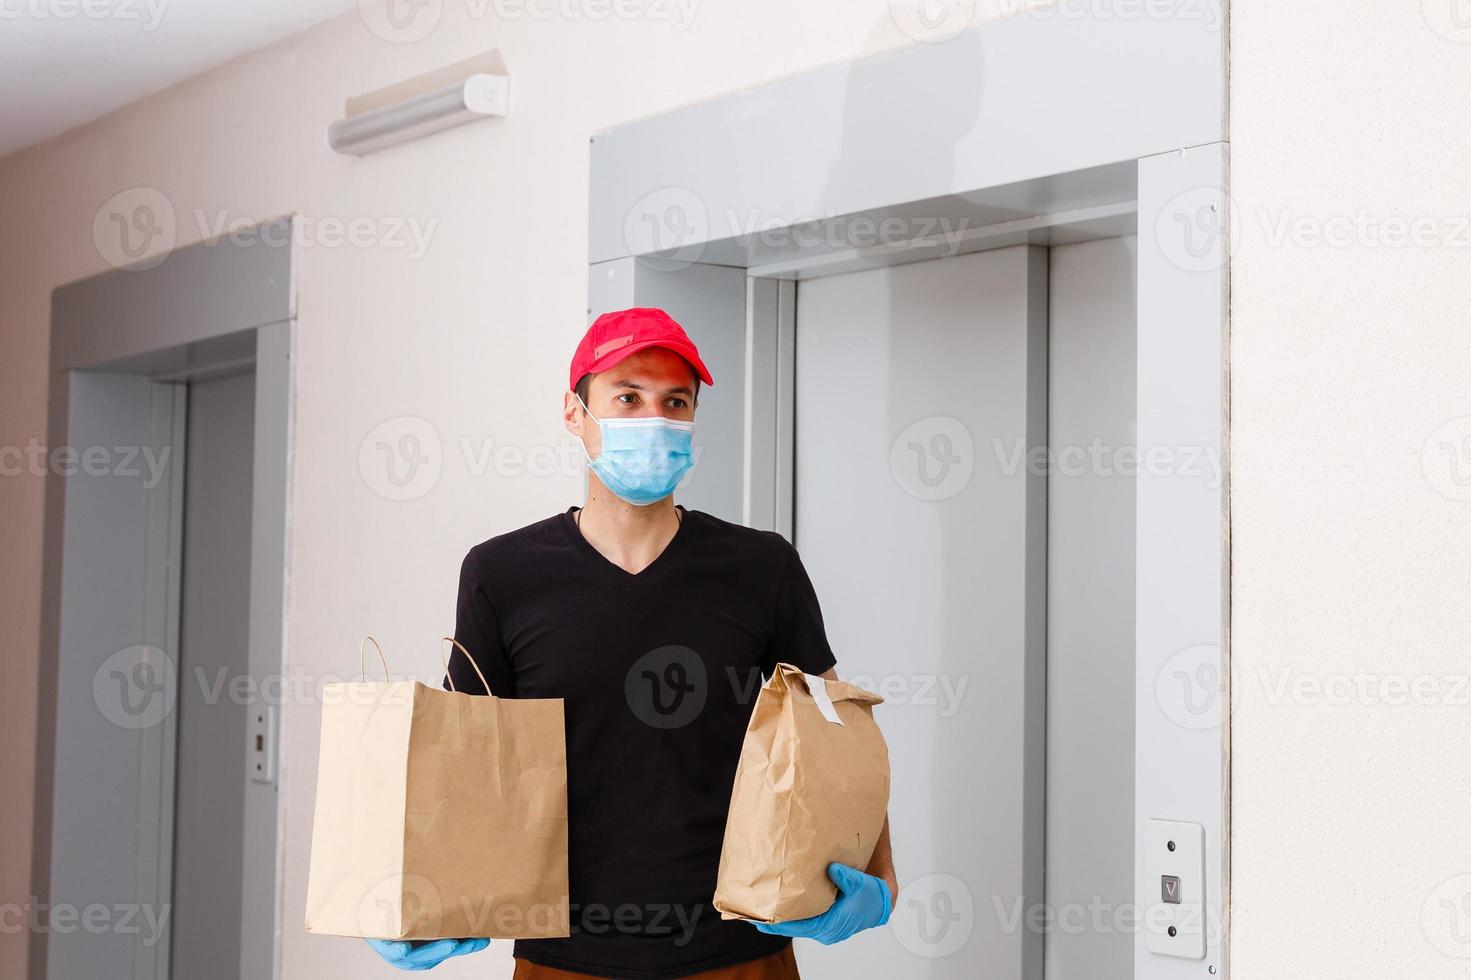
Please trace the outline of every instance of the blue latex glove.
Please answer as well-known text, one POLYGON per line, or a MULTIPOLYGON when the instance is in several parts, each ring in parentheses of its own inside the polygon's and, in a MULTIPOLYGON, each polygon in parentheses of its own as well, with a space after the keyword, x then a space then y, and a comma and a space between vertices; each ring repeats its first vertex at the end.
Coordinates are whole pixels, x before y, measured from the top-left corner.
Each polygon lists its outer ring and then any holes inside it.
POLYGON ((813 939, 825 945, 840 942, 863 930, 884 925, 888 922, 892 909, 892 898, 887 884, 883 880, 838 863, 831 863, 827 873, 839 890, 839 895, 828 911, 816 917, 773 924, 753 923, 758 930, 768 934, 813 939))
POLYGON ((406 941, 367 940, 368 944, 388 963, 401 970, 410 971, 421 971, 431 969, 451 957, 484 950, 490 943, 490 939, 478 938, 474 939, 444 939, 418 943, 406 941))

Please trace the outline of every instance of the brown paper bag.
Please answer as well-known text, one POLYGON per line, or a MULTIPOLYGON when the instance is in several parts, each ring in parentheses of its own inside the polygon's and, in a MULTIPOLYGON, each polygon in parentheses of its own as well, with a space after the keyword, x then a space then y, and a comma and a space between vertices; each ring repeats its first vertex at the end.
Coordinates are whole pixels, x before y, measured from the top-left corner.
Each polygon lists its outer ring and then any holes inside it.
POLYGON ((497 938, 548 938, 569 936, 565 732, 562 700, 502 699, 442 691, 413 681, 330 684, 324 687, 320 757, 305 923, 308 932, 381 939, 497 938))
POLYGON ((834 861, 865 870, 887 816, 890 774, 886 742, 872 716, 872 707, 884 700, 877 695, 842 681, 824 681, 788 664, 779 664, 759 695, 744 740, 733 789, 714 901, 723 919, 747 919, 771 923, 807 918, 825 912, 837 896, 826 869, 834 861))

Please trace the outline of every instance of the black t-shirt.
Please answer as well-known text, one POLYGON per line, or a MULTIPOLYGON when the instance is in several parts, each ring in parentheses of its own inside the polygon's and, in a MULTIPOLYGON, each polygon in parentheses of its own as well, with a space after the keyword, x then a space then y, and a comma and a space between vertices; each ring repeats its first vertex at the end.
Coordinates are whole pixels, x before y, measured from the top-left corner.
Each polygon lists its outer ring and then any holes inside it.
MULTIPOLYGON (((567 730, 571 938, 517 941, 514 955, 548 966, 603 977, 672 978, 779 953, 788 940, 763 934, 744 921, 722 921, 712 905, 726 817, 742 740, 762 680, 782 661, 816 674, 834 665, 814 590, 793 546, 777 534, 745 528, 697 511, 686 511, 674 538, 652 564, 635 576, 602 557, 583 537, 570 511, 487 541, 471 549, 462 566, 455 636, 475 658, 497 697, 564 698, 567 730)), ((482 690, 471 665, 456 656, 449 671, 459 691, 482 690)))

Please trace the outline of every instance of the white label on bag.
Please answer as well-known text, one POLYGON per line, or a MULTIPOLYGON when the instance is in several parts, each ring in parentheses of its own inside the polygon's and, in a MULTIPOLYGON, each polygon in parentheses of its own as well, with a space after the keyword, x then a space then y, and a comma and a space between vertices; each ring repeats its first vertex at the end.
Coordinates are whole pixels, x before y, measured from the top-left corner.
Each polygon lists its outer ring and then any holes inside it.
POLYGON ((804 673, 809 691, 822 715, 830 722, 841 725, 843 724, 828 693, 825 680, 821 677, 804 673))

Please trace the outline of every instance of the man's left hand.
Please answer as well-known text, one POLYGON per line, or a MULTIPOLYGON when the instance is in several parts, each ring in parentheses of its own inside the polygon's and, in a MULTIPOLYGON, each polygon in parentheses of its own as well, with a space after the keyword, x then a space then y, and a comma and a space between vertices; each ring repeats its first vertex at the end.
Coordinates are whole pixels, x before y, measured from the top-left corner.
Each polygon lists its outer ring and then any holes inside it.
POLYGON ((863 930, 884 925, 888 922, 892 909, 892 896, 888 885, 883 880, 838 863, 828 866, 828 875, 839 890, 839 895, 827 912, 815 917, 773 924, 753 923, 758 930, 768 934, 813 939, 825 945, 840 942, 863 930))

